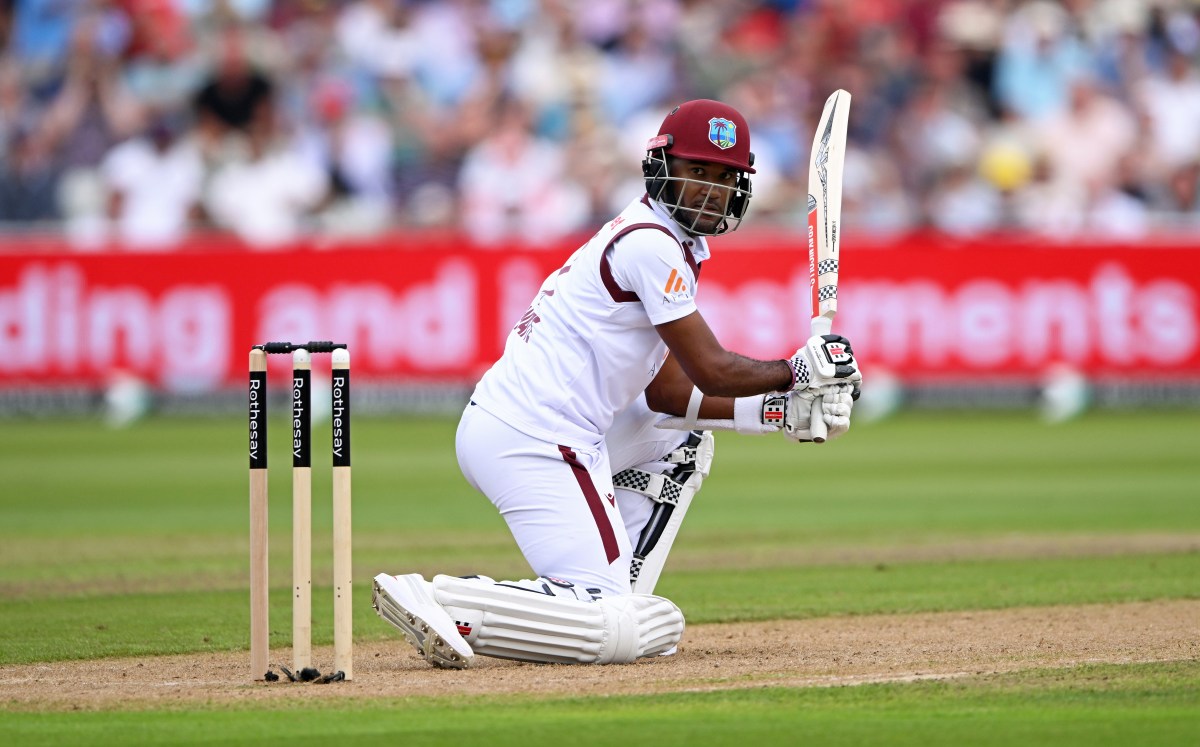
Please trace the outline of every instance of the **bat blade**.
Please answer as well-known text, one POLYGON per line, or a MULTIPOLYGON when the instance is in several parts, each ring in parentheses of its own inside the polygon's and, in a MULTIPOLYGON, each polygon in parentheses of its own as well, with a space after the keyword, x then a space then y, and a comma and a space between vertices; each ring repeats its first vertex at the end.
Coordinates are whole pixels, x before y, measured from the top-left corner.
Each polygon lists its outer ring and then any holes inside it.
MULTIPOLYGON (((851 94, 839 88, 826 101, 814 136, 809 167, 808 198, 808 241, 809 255, 811 335, 830 334, 837 311, 837 296, 840 255, 842 182, 851 94)), ((810 418, 810 426, 814 442, 824 442, 827 432, 817 404, 810 418)))
POLYGON ((814 334, 827 334, 837 313, 837 293, 840 251, 842 182, 851 95, 841 88, 828 97, 814 137, 810 161, 808 193, 809 223, 808 229, 810 284, 810 309, 813 320, 814 334), (823 331, 817 332, 818 324, 823 331))

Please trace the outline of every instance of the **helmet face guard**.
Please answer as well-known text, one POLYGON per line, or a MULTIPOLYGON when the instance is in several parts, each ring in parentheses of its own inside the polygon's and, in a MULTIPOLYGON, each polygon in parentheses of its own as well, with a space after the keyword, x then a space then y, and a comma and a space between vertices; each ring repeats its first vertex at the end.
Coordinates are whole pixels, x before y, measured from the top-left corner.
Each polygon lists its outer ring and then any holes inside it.
POLYGON ((648 196, 664 206, 673 220, 690 235, 714 236, 732 232, 738 228, 748 207, 752 189, 749 176, 743 172, 739 172, 735 187, 707 181, 670 175, 670 161, 667 151, 667 146, 649 150, 643 164, 643 172, 648 196), (699 185, 724 196, 723 205, 714 205, 707 203, 700 209, 682 206, 680 202, 685 188, 689 185, 699 185), (705 217, 715 219, 714 227, 708 231, 699 226, 705 217))

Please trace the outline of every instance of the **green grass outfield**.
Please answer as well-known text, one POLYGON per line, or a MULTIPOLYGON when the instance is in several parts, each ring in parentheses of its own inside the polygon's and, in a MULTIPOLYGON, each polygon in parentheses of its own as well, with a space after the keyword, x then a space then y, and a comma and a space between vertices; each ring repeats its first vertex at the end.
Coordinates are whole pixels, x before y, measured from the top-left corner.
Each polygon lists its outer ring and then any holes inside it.
MULTIPOLYGON (((823 446, 795 446, 784 439, 720 435, 714 472, 694 505, 659 590, 687 611, 689 623, 1200 598, 1200 556, 1188 542, 1200 533, 1200 413, 1096 414, 1059 426, 1042 426, 1030 412, 917 414, 854 429, 844 440, 823 446)), ((652 743, 727 744, 769 735, 822 744, 1196 744, 1200 728, 1200 664, 1188 661, 1027 672, 935 682, 831 688, 737 690, 637 698, 369 699, 291 705, 281 702, 89 713, 0 712, 0 742, 14 744, 259 744, 272 738, 352 739, 355 743, 453 744, 652 743)), ((99 657, 238 650, 247 646, 245 422, 243 418, 150 420, 120 432, 84 422, 0 420, 0 666, 99 657)), ((465 484, 454 461, 452 420, 359 418, 354 433, 356 639, 366 641, 392 637, 368 607, 368 578, 382 570, 525 576, 526 570, 495 510, 465 484)), ((282 421, 272 420, 272 644, 289 643, 290 471, 282 421)), ((329 577, 329 473, 319 447, 314 450, 315 643, 331 641, 330 617, 319 579, 329 577)), ((328 434, 317 426, 317 447, 328 434)))

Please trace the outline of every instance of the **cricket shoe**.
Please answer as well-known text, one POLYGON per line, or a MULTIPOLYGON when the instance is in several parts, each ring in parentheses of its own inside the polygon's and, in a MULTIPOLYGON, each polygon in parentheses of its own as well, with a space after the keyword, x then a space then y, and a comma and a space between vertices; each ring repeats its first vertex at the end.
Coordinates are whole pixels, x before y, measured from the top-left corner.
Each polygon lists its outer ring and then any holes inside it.
POLYGON ((433 666, 441 668, 464 669, 470 666, 474 658, 473 651, 458 630, 455 622, 433 597, 432 585, 419 574, 394 575, 380 574, 374 578, 372 603, 380 617, 400 631, 405 639, 433 666))

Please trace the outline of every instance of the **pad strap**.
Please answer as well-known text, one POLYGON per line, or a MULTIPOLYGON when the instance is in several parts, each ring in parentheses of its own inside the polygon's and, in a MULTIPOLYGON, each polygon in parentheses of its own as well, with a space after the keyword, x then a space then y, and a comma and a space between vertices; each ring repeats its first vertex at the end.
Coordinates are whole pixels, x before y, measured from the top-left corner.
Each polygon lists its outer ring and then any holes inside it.
POLYGON ((709 474, 714 452, 714 441, 711 434, 703 431, 693 431, 686 442, 671 452, 661 460, 678 466, 668 473, 658 474, 635 468, 626 469, 613 476, 614 486, 640 493, 658 503, 677 505, 686 486, 691 486, 694 493, 699 487, 699 483, 709 474))
POLYGON ((656 474, 637 469, 626 470, 614 477, 614 485, 642 493, 658 504, 653 507, 646 524, 639 533, 631 563, 631 584, 634 591, 640 593, 652 593, 662 571, 680 526, 694 496, 710 471, 715 449, 715 441, 711 433, 703 431, 693 431, 686 442, 666 457, 666 461, 679 465, 666 474, 656 474))
POLYGON ((671 479, 669 475, 651 473, 635 468, 630 468, 613 476, 614 487, 633 491, 644 495, 656 502, 674 505, 678 504, 683 485, 671 479))

